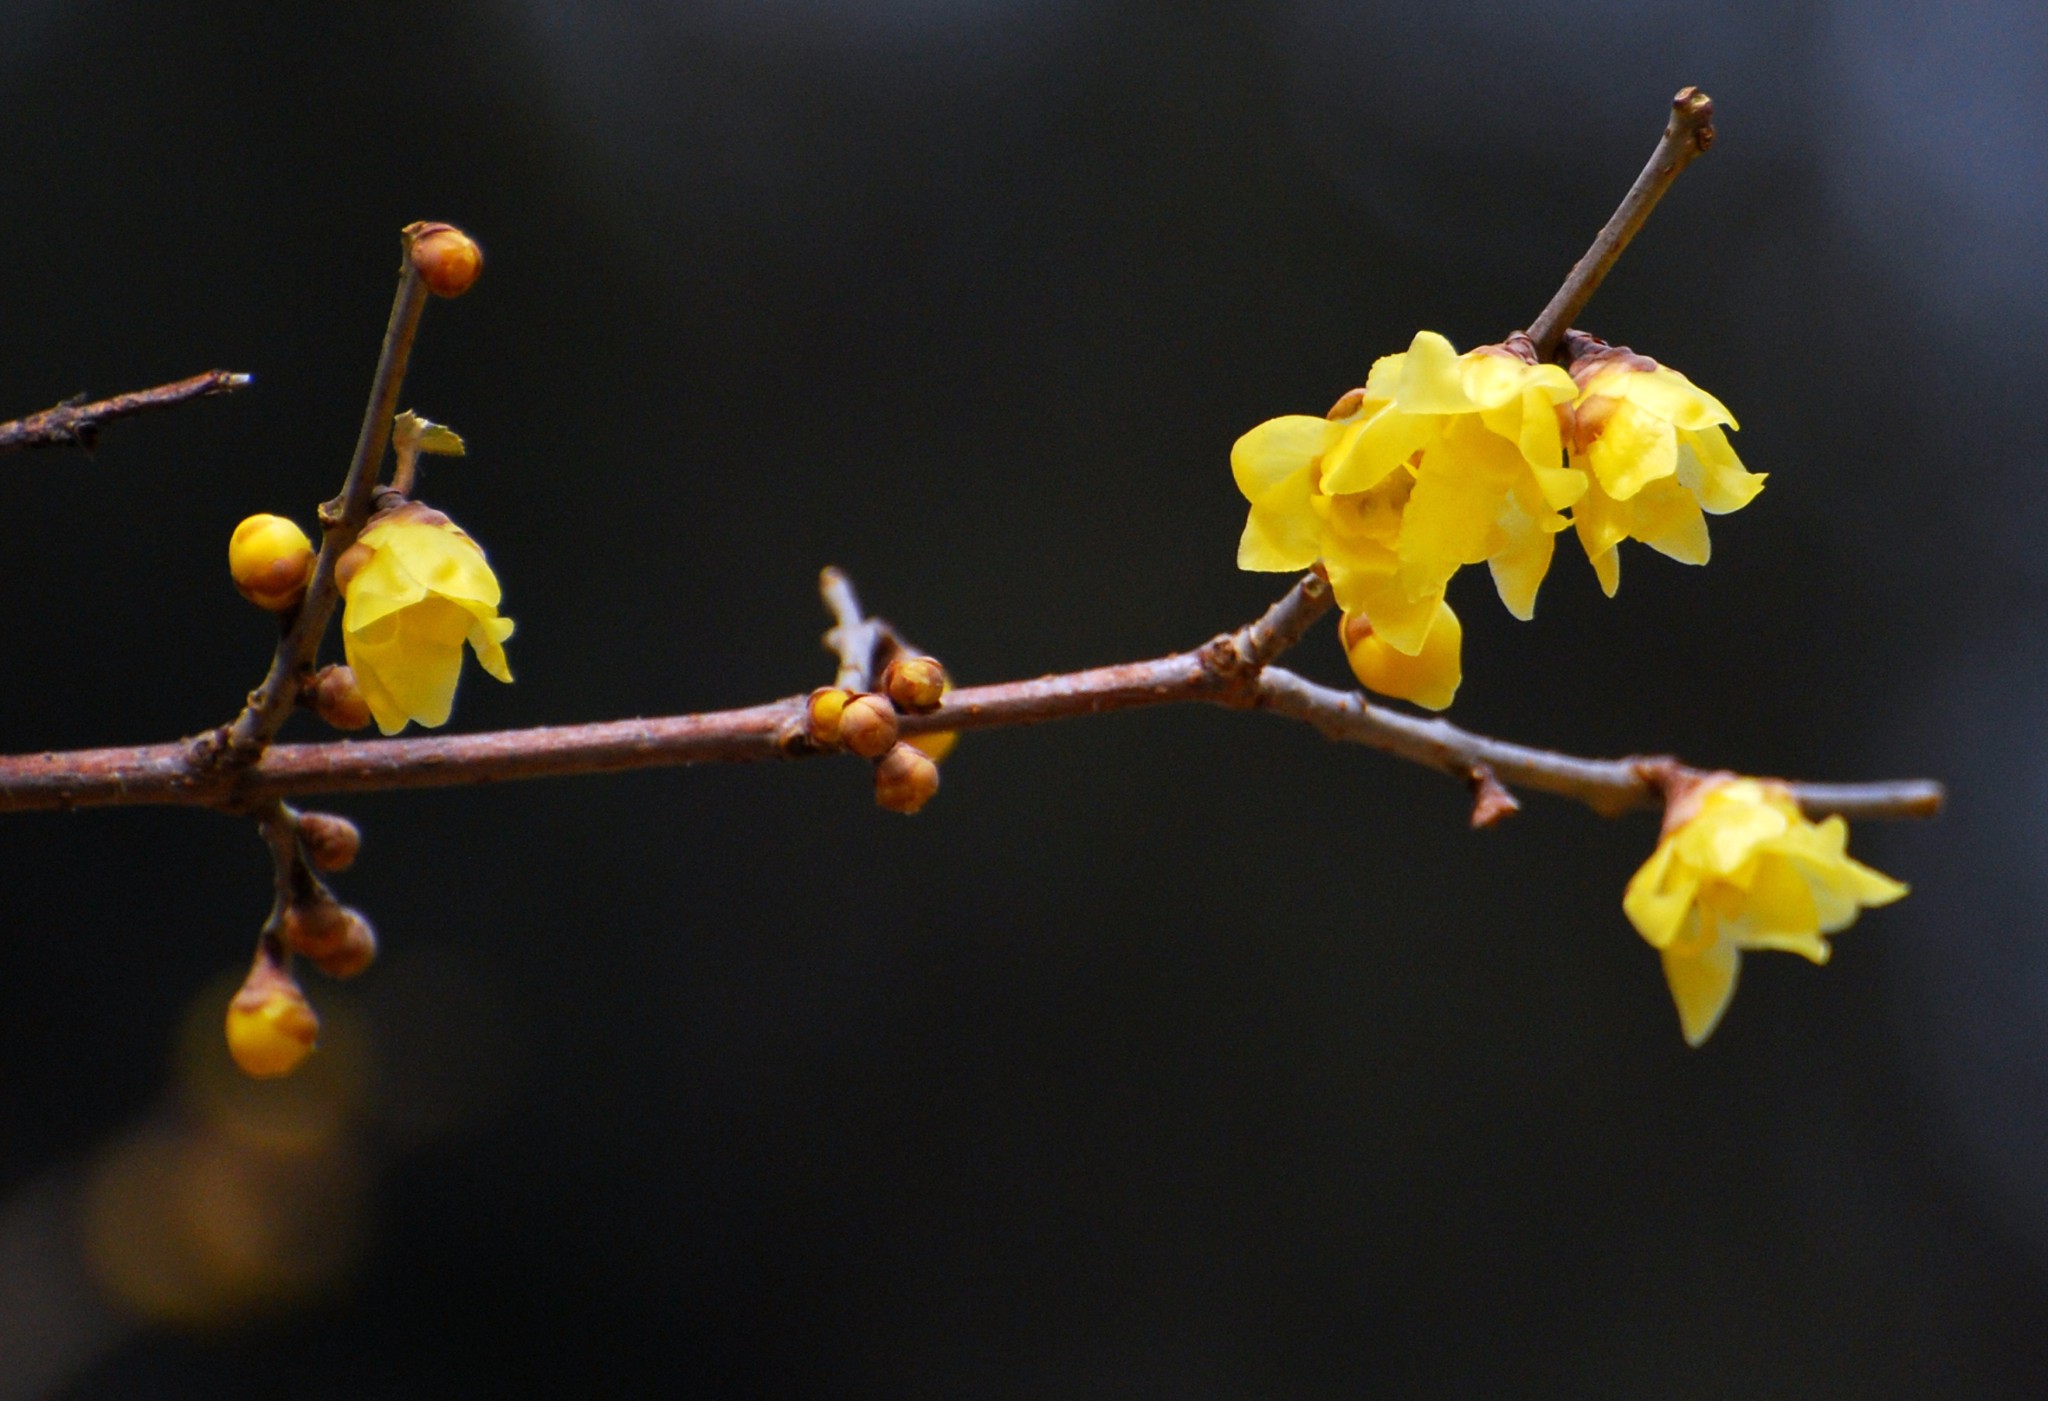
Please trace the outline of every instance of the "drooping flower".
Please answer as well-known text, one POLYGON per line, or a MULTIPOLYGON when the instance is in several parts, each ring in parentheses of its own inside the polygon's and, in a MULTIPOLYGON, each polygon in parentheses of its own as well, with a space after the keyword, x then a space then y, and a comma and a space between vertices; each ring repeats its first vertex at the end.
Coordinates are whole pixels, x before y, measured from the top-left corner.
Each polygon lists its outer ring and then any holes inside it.
POLYGON ((337 578, 346 602, 342 628, 347 662, 383 734, 396 734, 411 720, 432 728, 447 722, 459 678, 463 644, 468 644, 485 670, 500 681, 512 680, 501 644, 514 633, 513 621, 499 616, 500 585, 478 545, 443 514, 417 503, 405 502, 375 515, 337 566, 337 578))
POLYGON ((1375 361, 1365 386, 1343 397, 1324 420, 1293 414, 1258 425, 1232 449, 1233 475, 1251 508, 1238 553, 1240 568, 1291 572, 1321 560, 1341 608, 1369 624, 1380 645, 1412 659, 1420 654, 1436 624, 1447 583, 1465 564, 1489 563, 1502 600, 1517 617, 1529 617, 1567 508, 1586 490, 1583 473, 1564 467, 1558 407, 1577 391, 1561 367, 1535 364, 1525 341, 1458 353, 1442 335, 1418 332, 1407 351, 1375 361))
POLYGON ((1763 488, 1766 476, 1745 470, 1723 431, 1738 426, 1725 406, 1681 374, 1633 352, 1572 331, 1566 341, 1573 358, 1571 374, 1579 389, 1570 441, 1571 463, 1590 479, 1586 493, 1573 510, 1577 532, 1605 592, 1612 597, 1619 584, 1619 542, 1632 537, 1681 562, 1704 565, 1711 550, 1704 513, 1725 514, 1747 505, 1763 488))
POLYGON ((1411 657, 1389 646, 1361 616, 1343 614, 1340 633, 1353 673, 1366 688, 1436 711, 1449 707, 1462 679, 1462 625, 1448 604, 1438 601, 1437 614, 1418 652, 1411 657))
POLYGON ((1697 1047, 1712 1033, 1734 993, 1743 951, 1781 949, 1824 964, 1831 953, 1825 937, 1851 925, 1862 908, 1891 903, 1909 888, 1846 856, 1847 824, 1838 816, 1811 823, 1782 784, 1725 776, 1707 779, 1669 804, 1663 836, 1652 856, 1628 883, 1623 909, 1642 937, 1659 951, 1687 1042, 1697 1047))

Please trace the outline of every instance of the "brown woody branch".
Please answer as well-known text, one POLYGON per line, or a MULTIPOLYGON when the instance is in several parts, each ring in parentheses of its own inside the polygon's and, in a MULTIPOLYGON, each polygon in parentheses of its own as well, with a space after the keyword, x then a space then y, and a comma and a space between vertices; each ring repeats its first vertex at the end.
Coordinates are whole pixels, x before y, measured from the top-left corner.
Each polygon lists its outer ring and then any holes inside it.
POLYGON ((214 370, 175 382, 85 403, 82 397, 0 425, 0 453, 53 446, 78 446, 92 452, 101 426, 106 422, 245 388, 253 381, 249 374, 214 370))
POLYGON ((267 674, 234 721, 209 736, 200 748, 203 759, 229 769, 244 768, 261 756, 297 703, 340 595, 334 572, 340 556, 353 545, 367 519, 428 289, 409 255, 404 263, 358 439, 341 492, 321 507, 322 543, 306 594, 281 636, 267 674))
MULTIPOLYGON (((185 805, 237 810, 292 795, 453 786, 719 762, 762 762, 810 756, 802 697, 737 710, 467 735, 271 746, 256 763, 238 770, 216 766, 192 743, 0 757, 0 812, 125 805, 185 805)), ((1002 728, 1159 705, 1195 702, 1268 712, 1309 723, 1331 740, 1361 744, 1441 771, 1466 784, 1482 768, 1500 785, 1520 786, 1578 800, 1607 815, 1661 802, 1661 758, 1586 759, 1502 741, 1368 703, 1362 694, 1328 688, 1264 661, 1290 642, 1328 605, 1326 584, 1311 574, 1258 621, 1187 653, 1004 684, 956 689, 934 714, 901 716, 903 733, 1002 728)), ((1869 784, 1791 783, 1792 793, 1808 811, 1858 817, 1932 816, 1943 804, 1940 784, 1914 780, 1869 784)))
POLYGON ((1540 362, 1555 356, 1563 337, 1662 197, 1690 161, 1710 148, 1715 137, 1712 100, 1690 85, 1673 96, 1671 116, 1653 154, 1618 207, 1528 331, 1540 362))

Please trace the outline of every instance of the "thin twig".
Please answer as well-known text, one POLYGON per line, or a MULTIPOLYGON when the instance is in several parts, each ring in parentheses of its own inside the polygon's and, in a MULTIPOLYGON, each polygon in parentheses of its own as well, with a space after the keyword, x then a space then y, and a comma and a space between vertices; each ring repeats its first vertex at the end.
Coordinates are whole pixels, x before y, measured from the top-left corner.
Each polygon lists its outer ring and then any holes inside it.
POLYGON ((214 370, 174 382, 93 402, 71 401, 0 425, 0 453, 52 446, 80 446, 89 452, 94 448, 100 427, 105 422, 245 388, 253 381, 249 374, 214 370))
POLYGON ((334 573, 339 556, 353 545, 366 520, 428 290, 408 257, 403 268, 355 450, 341 493, 321 508, 323 538, 314 573, 303 602, 279 642, 268 673, 235 721, 200 744, 202 760, 231 769, 245 767, 259 758, 293 709, 339 597, 334 573))
POLYGON ((1555 356, 1564 332, 1571 326, 1668 188, 1690 161, 1710 148, 1715 136, 1712 99, 1692 86, 1681 89, 1672 100, 1672 114, 1652 156, 1612 216, 1528 331, 1540 361, 1555 356))
POLYGON ((864 692, 872 689, 878 668, 877 653, 887 631, 886 625, 865 615, 848 576, 836 567, 828 566, 819 573, 820 596, 835 619, 835 626, 824 634, 824 645, 838 655, 840 663, 834 684, 851 691, 864 692))
POLYGON ((1326 578, 1320 572, 1311 572, 1301 579, 1261 617, 1232 638, 1232 649, 1243 666, 1254 670, 1266 666, 1296 644, 1306 632, 1334 604, 1334 596, 1326 578))
MULTIPOLYGON (((791 698, 741 710, 452 736, 274 746, 243 770, 214 766, 183 743, 0 758, 0 812, 122 805, 179 805, 237 809, 291 795, 452 786, 716 762, 753 762, 804 757, 816 752, 805 740, 805 699, 791 698)), ((1029 680, 954 690, 935 713, 899 717, 904 734, 998 728, 1166 704, 1198 702, 1240 709, 1260 709, 1308 723, 1333 740, 1362 744, 1444 772, 1465 784, 1482 765, 1501 781, 1572 798, 1610 815, 1661 800, 1655 774, 1670 761, 1646 758, 1586 759, 1479 736, 1440 719, 1424 719, 1368 704, 1362 694, 1326 688, 1276 666, 1246 663, 1311 621, 1317 592, 1306 578, 1264 618, 1193 652, 1029 680)), ((1932 816, 1943 803, 1939 784, 1917 780, 1882 784, 1791 784, 1793 794, 1810 812, 1862 817, 1932 816)))

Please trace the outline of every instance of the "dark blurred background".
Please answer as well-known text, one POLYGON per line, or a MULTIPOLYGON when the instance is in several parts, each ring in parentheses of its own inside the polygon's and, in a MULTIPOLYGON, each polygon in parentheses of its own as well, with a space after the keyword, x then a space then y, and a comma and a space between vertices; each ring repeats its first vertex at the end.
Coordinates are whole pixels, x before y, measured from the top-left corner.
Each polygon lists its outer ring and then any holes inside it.
MULTIPOLYGON (((1680 84, 1716 97, 1722 140, 1673 192, 1581 324, 1673 363, 1735 408, 1743 457, 1772 482, 1694 571, 1630 545, 1613 603, 1567 541, 1530 625, 1501 611, 1481 569, 1458 580, 1468 672, 1453 718, 1526 741, 1825 778, 1940 775, 1954 803, 1935 825, 1858 826, 1854 850, 1916 890, 1841 938, 1831 968, 1759 955, 1714 1041, 1686 1049, 1653 955, 1618 906, 1656 828, 1544 799, 1485 835, 1443 779, 1260 717, 1187 708, 967 738, 924 815, 879 814, 854 762, 662 773, 337 801, 367 839, 340 891, 379 923, 387 957, 355 985, 309 981, 329 1046, 289 1091, 241 1085, 219 1051, 219 1016, 268 904, 266 855, 244 821, 147 808, 0 820, 0 1396, 414 1398, 526 1394, 840 1397, 2039 1396, 2048 1386, 2048 886, 2041 859, 2048 195, 2048 18, 2033 4, 1132 4, 1111 0, 703 0, 694 4, 9 4, 0 14, 6 139, 0 417, 222 366, 257 376, 245 394, 111 427, 99 451, 0 460, 0 748, 16 751, 163 740, 227 719, 268 659, 271 625, 228 587, 227 534, 250 511, 310 512, 340 481, 387 308, 401 224, 459 221, 489 253, 478 290, 428 311, 405 403, 467 434, 471 457, 432 465, 426 492, 488 546, 518 626, 510 688, 468 671, 454 726, 475 729, 720 707, 802 691, 830 677, 814 573, 829 562, 965 681, 1000 680, 1186 648, 1255 614, 1285 581, 1235 572, 1231 440, 1274 413, 1317 412, 1423 326, 1469 347, 1532 318, 1640 166, 1680 84)), ((1346 676, 1326 627, 1297 656, 1325 681, 1346 676)))

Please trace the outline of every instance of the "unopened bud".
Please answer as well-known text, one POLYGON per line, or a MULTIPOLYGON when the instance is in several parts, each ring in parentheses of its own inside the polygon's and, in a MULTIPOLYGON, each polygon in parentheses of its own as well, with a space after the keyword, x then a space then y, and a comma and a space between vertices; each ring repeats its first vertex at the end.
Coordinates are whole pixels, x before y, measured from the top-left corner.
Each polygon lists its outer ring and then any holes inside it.
POLYGON ((444 298, 460 296, 473 285, 481 271, 482 257, 480 248, 470 236, 451 225, 437 222, 420 222, 408 226, 403 232, 410 261, 430 291, 444 298))
POLYGON ((309 958, 322 974, 337 980, 353 978, 368 968, 378 954, 378 944, 375 932, 366 920, 350 911, 351 918, 347 923, 344 939, 327 953, 309 958))
POLYGON ((372 718, 369 706, 350 667, 336 664, 325 667, 315 676, 306 697, 313 710, 330 726, 345 731, 357 730, 366 726, 372 718))
POLYGON ((915 714, 929 713, 939 708, 949 685, 945 669, 937 660, 928 656, 898 657, 890 663, 883 673, 883 689, 894 703, 905 712, 915 714))
POLYGON ((254 1078, 278 1078, 289 1074, 315 1049, 320 1023, 296 982, 279 967, 260 956, 242 987, 230 1002, 226 1018, 226 1038, 231 1055, 243 1072, 254 1078))
POLYGON ((807 708, 807 729, 813 742, 824 747, 834 747, 840 743, 842 714, 853 693, 839 687, 824 687, 814 691, 809 698, 807 708))
POLYGON ((360 846, 360 831, 354 823, 337 815, 313 812, 302 814, 298 819, 298 833, 308 858, 316 868, 328 872, 346 871, 356 860, 360 846))
POLYGON ((846 749, 864 758, 878 758, 887 753, 897 743, 898 729, 895 710, 885 698, 863 693, 853 697, 844 705, 839 722, 840 739, 846 749))
POLYGON ((937 764, 918 748, 907 743, 899 743, 882 757, 875 766, 875 797, 878 805, 891 811, 907 814, 916 813, 938 790, 940 778, 937 764))
POLYGON ((234 529, 229 548, 230 571, 237 589, 248 600, 269 611, 280 612, 295 606, 303 596, 317 559, 309 538, 293 521, 271 514, 256 514, 245 519, 234 529))

